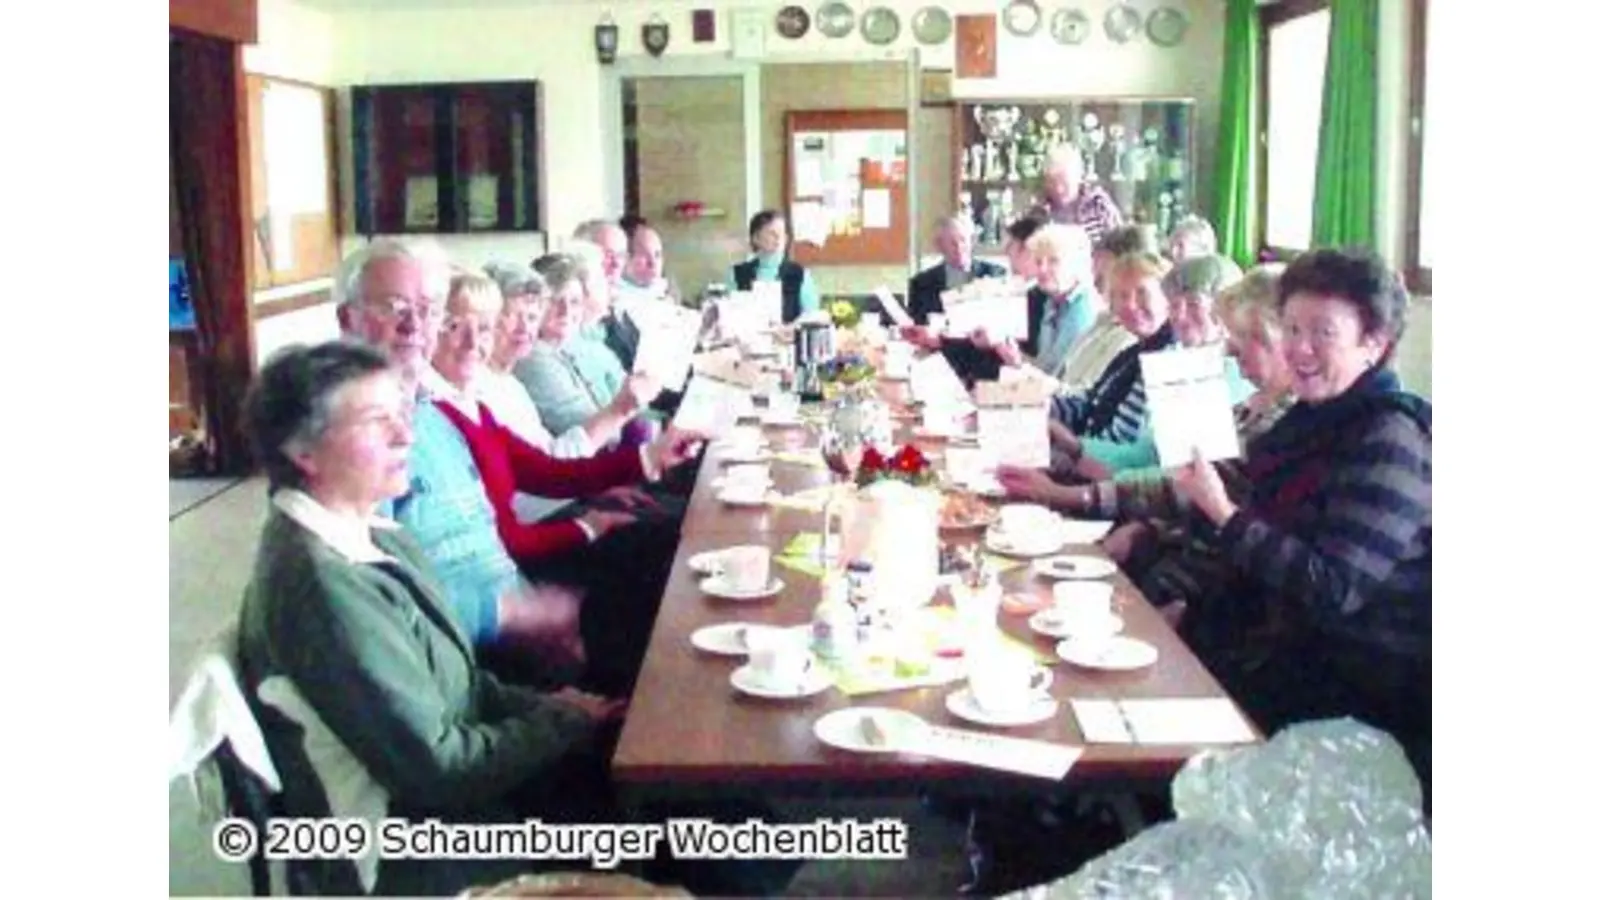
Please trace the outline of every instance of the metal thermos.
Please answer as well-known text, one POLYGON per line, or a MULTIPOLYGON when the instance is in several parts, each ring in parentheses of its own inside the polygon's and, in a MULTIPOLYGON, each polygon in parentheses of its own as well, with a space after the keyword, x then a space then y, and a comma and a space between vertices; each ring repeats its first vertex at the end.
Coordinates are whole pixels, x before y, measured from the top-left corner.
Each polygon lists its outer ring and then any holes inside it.
POLYGON ((817 402, 823 398, 822 367, 835 357, 833 328, 830 323, 814 322, 797 323, 794 339, 795 389, 803 402, 817 402))

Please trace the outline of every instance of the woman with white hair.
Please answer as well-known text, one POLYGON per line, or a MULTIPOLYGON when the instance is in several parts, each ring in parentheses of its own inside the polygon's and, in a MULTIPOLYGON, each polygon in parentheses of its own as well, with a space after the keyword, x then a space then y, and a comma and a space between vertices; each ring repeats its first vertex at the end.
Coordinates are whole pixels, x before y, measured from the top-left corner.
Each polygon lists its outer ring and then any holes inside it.
POLYGON ((1037 283, 1027 294, 1029 329, 1028 337, 1019 343, 990 343, 982 332, 974 335, 973 345, 989 357, 979 357, 969 371, 974 380, 997 379, 1000 365, 1018 366, 1027 358, 1048 376, 1059 378, 1070 351, 1095 324, 1104 307, 1104 302, 1091 283, 1091 246, 1087 233, 1077 225, 1047 224, 1033 233, 1026 245, 1034 260, 1037 283))
POLYGON ((1190 214, 1182 218, 1173 228, 1167 238, 1166 247, 1166 255, 1176 264, 1191 258, 1213 255, 1217 253, 1217 239, 1214 229, 1207 220, 1197 215, 1190 214))
MULTIPOLYGON (((629 375, 613 353, 602 342, 584 337, 579 333, 586 316, 585 266, 578 257, 567 254, 548 254, 535 262, 534 269, 545 279, 549 293, 549 302, 538 329, 534 346, 527 357, 513 365, 512 372, 534 402, 546 427, 559 434, 579 425, 599 431, 605 421, 620 418, 630 423, 643 413, 659 393, 659 385, 642 375, 629 375)), ((630 442, 649 436, 643 429, 630 434, 625 428, 621 438, 630 442)))
POLYGON ((1051 150, 1046 160, 1042 183, 1043 196, 1034 213, 1049 221, 1080 226, 1087 232, 1092 242, 1097 244, 1107 231, 1122 224, 1123 217, 1114 200, 1101 187, 1085 181, 1085 161, 1080 151, 1072 145, 1062 144, 1051 150))

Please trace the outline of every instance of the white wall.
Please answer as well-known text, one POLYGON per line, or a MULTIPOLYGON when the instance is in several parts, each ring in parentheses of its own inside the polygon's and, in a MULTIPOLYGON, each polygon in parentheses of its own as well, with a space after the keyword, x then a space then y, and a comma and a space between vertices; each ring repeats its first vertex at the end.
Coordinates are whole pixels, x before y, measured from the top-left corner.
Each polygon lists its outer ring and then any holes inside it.
MULTIPOLYGON (((921 48, 910 33, 911 17, 927 0, 883 0, 901 16, 902 32, 895 44, 880 48, 867 44, 856 31, 845 39, 829 40, 814 29, 796 42, 779 37, 771 24, 782 0, 657 0, 653 2, 557 3, 517 6, 486 0, 447 4, 408 4, 406 8, 350 8, 334 3, 335 67, 338 84, 538 78, 544 87, 546 222, 552 234, 565 235, 583 219, 617 213, 607 201, 601 75, 593 46, 593 28, 608 8, 620 27, 620 56, 648 58, 639 33, 642 25, 657 13, 668 23, 671 35, 667 57, 729 53, 734 10, 754 10, 765 25, 763 60, 879 59, 918 50, 925 68, 954 68, 954 38, 939 47, 921 48), (701 7, 717 10, 716 41, 693 44, 691 12, 701 7)), ((1025 97, 1079 94, 1126 96, 1191 96, 1200 100, 1198 138, 1202 185, 1207 182, 1215 135, 1222 24, 1221 0, 1172 0, 1187 9, 1193 22, 1185 42, 1175 50, 1155 47, 1141 36, 1127 45, 1112 45, 1100 32, 1079 48, 1062 48, 1049 37, 1047 25, 1030 39, 1018 39, 999 27, 1000 77, 990 80, 961 80, 954 86, 957 97, 1025 97)), ((529 254, 526 236, 444 237, 447 247, 468 262, 499 253, 522 259, 529 254)), ((991 0, 948 0, 943 5, 949 12, 995 12, 1003 5, 991 0)), ((1104 10, 1085 8, 1098 21, 1104 10)))

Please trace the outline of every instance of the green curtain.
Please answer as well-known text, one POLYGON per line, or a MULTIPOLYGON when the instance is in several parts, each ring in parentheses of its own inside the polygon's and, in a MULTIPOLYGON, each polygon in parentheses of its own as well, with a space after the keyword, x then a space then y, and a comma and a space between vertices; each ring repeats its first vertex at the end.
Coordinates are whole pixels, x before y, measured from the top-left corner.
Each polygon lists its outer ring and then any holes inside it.
POLYGON ((1260 21, 1255 0, 1227 0, 1220 116, 1212 211, 1219 252, 1246 267, 1254 264, 1256 253, 1256 222, 1258 209, 1257 154, 1260 62, 1260 21))
POLYGON ((1317 246, 1373 246, 1376 227, 1375 212, 1377 133, 1378 0, 1331 0, 1330 33, 1324 87, 1313 213, 1312 238, 1317 246))

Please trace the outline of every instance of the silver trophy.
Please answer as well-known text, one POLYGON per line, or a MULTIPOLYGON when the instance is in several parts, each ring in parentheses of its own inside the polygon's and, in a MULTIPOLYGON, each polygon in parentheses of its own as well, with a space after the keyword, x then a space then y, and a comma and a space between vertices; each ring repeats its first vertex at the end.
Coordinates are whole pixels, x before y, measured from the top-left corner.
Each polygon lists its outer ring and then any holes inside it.
POLYGON ((1003 178, 1015 180, 1020 177, 1017 171, 1015 131, 1021 117, 1021 110, 1017 107, 986 107, 979 105, 974 108, 974 117, 981 133, 986 137, 987 166, 986 177, 991 180, 1003 178), (1004 152, 1006 168, 1003 175, 1000 166, 1002 148, 1004 152))

